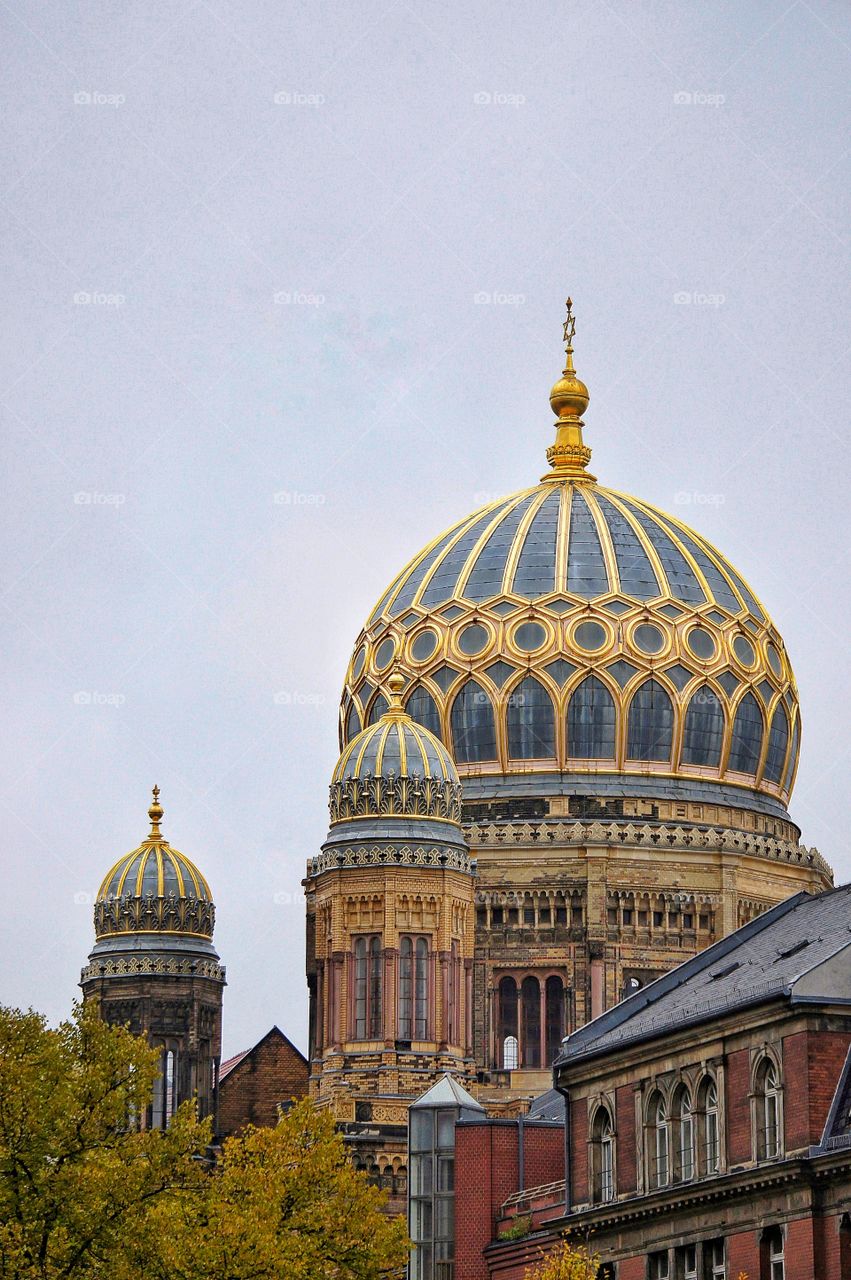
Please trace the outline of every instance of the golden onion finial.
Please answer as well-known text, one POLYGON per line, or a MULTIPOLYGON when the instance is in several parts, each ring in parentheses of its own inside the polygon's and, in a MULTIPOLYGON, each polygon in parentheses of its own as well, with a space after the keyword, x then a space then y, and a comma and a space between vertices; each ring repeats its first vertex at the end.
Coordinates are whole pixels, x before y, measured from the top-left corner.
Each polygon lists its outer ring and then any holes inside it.
POLYGON ((405 714, 402 702, 402 694, 406 682, 404 676, 398 672, 394 672, 388 677, 387 686, 390 695, 387 715, 394 715, 405 714))
POLYGON ((163 816, 163 809, 159 802, 160 788, 155 784, 152 790, 153 801, 148 811, 148 815, 151 822, 151 831, 148 839, 161 839, 161 833, 159 824, 163 816))
POLYGON ((587 408, 590 399, 587 387, 576 375, 573 361, 575 326, 572 298, 568 297, 566 304, 567 315, 563 325, 566 360, 562 376, 551 389, 550 404, 557 417, 555 442, 547 451, 547 457, 553 471, 542 479, 553 481, 564 478, 570 478, 591 483, 595 478, 586 470, 592 451, 583 443, 581 415, 587 408))

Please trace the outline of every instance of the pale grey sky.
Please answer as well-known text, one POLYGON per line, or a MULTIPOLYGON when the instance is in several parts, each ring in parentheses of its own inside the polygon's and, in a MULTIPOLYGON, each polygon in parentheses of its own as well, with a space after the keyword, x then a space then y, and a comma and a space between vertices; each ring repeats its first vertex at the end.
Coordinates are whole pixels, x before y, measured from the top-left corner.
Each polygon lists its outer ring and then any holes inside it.
POLYGON ((326 786, 336 755, 337 700, 351 643, 385 583, 426 540, 488 498, 535 482, 552 432, 547 393, 559 370, 564 296, 575 297, 577 368, 592 392, 586 434, 600 481, 674 511, 709 537, 754 584, 784 634, 800 685, 805 743, 792 814, 845 880, 851 875, 844 796, 849 764, 848 146, 851 12, 839 1, 427 3, 139 3, 2 2, 2 246, 4 279, 0 387, 6 447, 3 581, 7 716, 3 768, 7 904, 0 999, 64 1015, 92 940, 91 897, 108 866, 145 834, 150 785, 161 785, 165 834, 209 876, 218 908, 217 945, 226 965, 225 1052, 250 1045, 274 1022, 306 1044, 301 874, 326 833, 326 786))

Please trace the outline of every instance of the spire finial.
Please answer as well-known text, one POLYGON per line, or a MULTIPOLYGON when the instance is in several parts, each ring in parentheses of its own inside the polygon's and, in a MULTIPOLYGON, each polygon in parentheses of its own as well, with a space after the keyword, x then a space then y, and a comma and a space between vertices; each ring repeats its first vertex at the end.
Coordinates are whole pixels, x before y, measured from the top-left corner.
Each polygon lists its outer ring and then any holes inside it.
POLYGON ((151 822, 151 831, 148 839, 161 839, 160 822, 163 816, 163 809, 159 802, 160 788, 155 784, 152 790, 153 801, 147 812, 151 822))
POLYGON ((405 678, 401 673, 394 671, 389 677, 387 681, 387 686, 390 696, 388 710, 387 714, 404 714, 404 709, 402 702, 402 695, 405 685, 405 678))
POLYGON ((566 303, 566 317, 563 326, 566 360, 561 379, 553 386, 550 395, 550 404, 558 419, 556 426, 556 441, 547 451, 547 457, 553 470, 543 480, 554 481, 569 478, 582 482, 591 483, 596 479, 586 470, 592 451, 583 443, 581 414, 587 409, 589 398, 587 387, 576 375, 573 361, 575 326, 572 298, 568 297, 566 303))

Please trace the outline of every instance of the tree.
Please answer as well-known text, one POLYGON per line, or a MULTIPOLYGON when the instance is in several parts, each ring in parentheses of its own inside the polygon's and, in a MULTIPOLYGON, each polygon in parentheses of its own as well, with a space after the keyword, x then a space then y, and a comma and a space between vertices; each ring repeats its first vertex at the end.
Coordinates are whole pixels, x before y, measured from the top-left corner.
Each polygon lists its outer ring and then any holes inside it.
POLYGON ((158 1053, 124 1029, 103 1024, 94 1006, 85 1006, 55 1030, 39 1015, 0 1008, 0 1280, 279 1280, 376 1280, 399 1273, 408 1253, 404 1227, 382 1213, 383 1198, 349 1162, 332 1118, 303 1100, 274 1129, 252 1130, 227 1140, 217 1157, 211 1152, 209 1122, 199 1122, 191 1102, 180 1107, 166 1131, 140 1131, 133 1119, 144 1114, 158 1070, 158 1053))
POLYGON ((210 1141, 209 1125, 197 1122, 191 1108, 182 1109, 166 1133, 137 1131, 131 1120, 146 1108, 158 1070, 156 1052, 125 1030, 103 1024, 94 1006, 77 1007, 72 1019, 51 1030, 39 1014, 0 1008, 0 1277, 4 1280, 70 1280, 103 1274, 143 1230, 150 1207, 158 1198, 197 1194, 204 1177, 199 1161, 210 1141))
POLYGON ((526 1270, 526 1280, 596 1280, 600 1266, 600 1258, 583 1247, 574 1245, 563 1239, 558 1247, 542 1257, 540 1261, 526 1270))

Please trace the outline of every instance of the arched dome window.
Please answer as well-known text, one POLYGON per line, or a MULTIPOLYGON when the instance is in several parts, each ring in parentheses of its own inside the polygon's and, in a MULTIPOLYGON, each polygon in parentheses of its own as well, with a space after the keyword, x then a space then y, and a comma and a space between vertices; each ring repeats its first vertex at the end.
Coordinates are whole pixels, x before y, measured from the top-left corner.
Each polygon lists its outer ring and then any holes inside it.
POLYGON ((724 729, 724 712, 716 693, 706 683, 693 694, 686 713, 682 754, 682 763, 701 766, 717 767, 719 763, 724 729))
POLYGON ((452 704, 451 723, 454 758, 459 763, 476 763, 497 760, 496 736, 493 706, 487 693, 474 679, 466 680, 452 704))
POLYGON ((756 699, 750 691, 743 697, 737 709, 732 731, 732 740, 728 768, 734 771, 750 774, 756 774, 761 753, 764 728, 763 718, 756 699))
POLYGON ((611 694, 603 683, 595 676, 589 675, 575 690, 569 702, 567 716, 568 744, 568 756, 573 759, 615 759, 615 707, 611 694))
POLYGON ((378 722, 388 709, 388 702, 384 695, 379 693, 373 701, 369 710, 368 719, 368 724, 372 725, 378 722))
POLYGON ((507 724, 509 756, 514 759, 540 759, 553 758, 555 754, 555 717, 553 703, 547 691, 536 678, 529 676, 513 689, 507 699, 507 724))
POLYGON ((643 683, 633 696, 629 709, 627 759, 641 761, 669 761, 671 756, 673 733, 673 707, 670 697, 661 684, 653 678, 643 683))
POLYGON ((782 703, 776 707, 771 723, 766 761, 764 773, 764 780, 775 783, 780 783, 782 776, 789 736, 788 719, 782 703))
POLYGON ((784 781, 784 790, 790 790, 794 775, 798 752, 799 742, 799 722, 796 718, 792 736, 792 741, 786 775, 784 781))
POLYGON ((357 735, 362 728, 360 718, 356 704, 353 701, 349 708, 346 721, 346 734, 349 741, 357 735))
POLYGON ((428 690, 421 686, 417 686, 407 699, 406 710, 413 720, 439 738, 442 737, 439 711, 434 699, 428 690))

